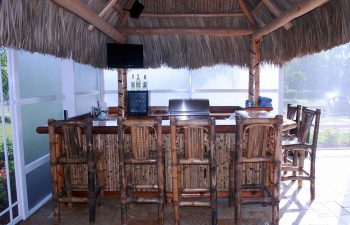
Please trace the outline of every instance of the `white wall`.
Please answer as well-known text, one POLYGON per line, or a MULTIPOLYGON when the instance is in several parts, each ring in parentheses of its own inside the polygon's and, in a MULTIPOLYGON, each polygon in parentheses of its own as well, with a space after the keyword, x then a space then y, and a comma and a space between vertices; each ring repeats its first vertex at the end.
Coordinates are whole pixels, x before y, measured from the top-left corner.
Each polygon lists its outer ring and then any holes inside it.
POLYGON ((76 63, 71 60, 64 60, 50 56, 36 53, 32 54, 24 51, 9 50, 8 68, 10 84, 11 117, 13 121, 13 132, 14 147, 16 154, 16 177, 20 179, 17 189, 19 194, 20 203, 19 208, 24 219, 34 212, 43 204, 50 199, 51 194, 50 185, 49 152, 49 143, 47 135, 36 133, 36 128, 46 124, 49 118, 58 119, 63 119, 63 110, 67 108, 69 117, 90 112, 91 106, 96 106, 96 102, 99 98, 100 88, 100 70, 92 67, 76 63))

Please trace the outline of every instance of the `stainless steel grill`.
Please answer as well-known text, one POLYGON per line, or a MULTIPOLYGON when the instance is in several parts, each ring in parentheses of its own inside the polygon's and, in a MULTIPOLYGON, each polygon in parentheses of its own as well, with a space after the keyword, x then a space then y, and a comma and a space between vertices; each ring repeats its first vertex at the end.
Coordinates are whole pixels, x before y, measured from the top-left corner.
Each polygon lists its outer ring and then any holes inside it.
POLYGON ((202 119, 208 119, 210 114, 210 109, 209 100, 207 99, 170 99, 169 102, 169 116, 174 116, 178 118, 179 119, 187 120, 202 119))

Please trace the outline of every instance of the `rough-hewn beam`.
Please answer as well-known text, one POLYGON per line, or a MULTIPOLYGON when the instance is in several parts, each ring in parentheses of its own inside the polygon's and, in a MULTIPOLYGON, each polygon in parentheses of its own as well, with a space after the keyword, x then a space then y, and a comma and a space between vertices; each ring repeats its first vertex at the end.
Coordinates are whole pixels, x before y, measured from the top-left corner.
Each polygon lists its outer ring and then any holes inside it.
POLYGON ((201 27, 197 28, 181 27, 161 27, 163 28, 158 27, 136 28, 128 28, 124 27, 119 29, 119 31, 127 35, 136 35, 140 36, 153 35, 198 35, 221 36, 240 36, 249 35, 253 33, 253 29, 245 28, 209 28, 201 27))
POLYGON ((178 14, 174 13, 168 14, 163 14, 147 13, 143 13, 139 16, 144 17, 154 17, 167 18, 171 18, 190 17, 200 17, 204 18, 217 17, 238 17, 245 16, 244 13, 218 13, 196 14, 184 13, 178 14))
POLYGON ((254 32, 252 36, 253 39, 257 39, 276 30, 292 20, 303 15, 320 6, 328 2, 330 0, 303 0, 305 1, 301 2, 295 6, 291 9, 285 12, 279 17, 270 23, 254 32))
POLYGON ((122 43, 126 42, 126 37, 120 33, 114 28, 101 18, 92 10, 78 0, 51 0, 56 3, 62 7, 70 11, 88 22, 107 35, 117 42, 122 43))
POLYGON ((244 14, 248 20, 251 26, 255 27, 256 26, 256 22, 252 15, 251 14, 249 10, 244 1, 245 0, 238 0, 238 2, 244 14))
MULTIPOLYGON (((126 13, 124 13, 124 15, 118 22, 117 27, 123 27, 127 21, 130 15, 130 13, 128 12, 126 13)), ((126 10, 130 10, 135 1, 136 0, 128 0, 128 1, 125 5, 124 9, 126 10)))
POLYGON ((260 8, 263 4, 263 0, 261 0, 256 6, 252 11, 251 9, 251 13, 255 13, 256 11, 260 9, 260 8))
POLYGON ((113 4, 113 9, 118 13, 120 17, 124 17, 125 16, 125 12, 124 11, 117 2, 114 6, 113 4))
MULTIPOLYGON (((275 3, 273 0, 263 0, 263 1, 266 6, 274 16, 278 17, 283 13, 280 9, 275 3)), ((294 25, 290 22, 288 22, 288 23, 284 25, 285 30, 288 30, 294 25)))
MULTIPOLYGON (((112 7, 115 3, 116 4, 118 0, 110 0, 106 5, 101 11, 98 15, 99 17, 103 18, 112 7)), ((88 30, 92 31, 94 28, 94 26, 93 25, 89 25, 88 30)))

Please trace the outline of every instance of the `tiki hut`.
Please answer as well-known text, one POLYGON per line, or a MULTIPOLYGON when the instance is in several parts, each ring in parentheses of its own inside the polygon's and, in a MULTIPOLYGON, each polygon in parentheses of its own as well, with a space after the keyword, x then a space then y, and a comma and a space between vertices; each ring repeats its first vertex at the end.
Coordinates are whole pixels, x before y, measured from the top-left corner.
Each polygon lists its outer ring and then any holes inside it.
MULTIPOLYGON (((0 206, 0 224, 6 224, 1 221, 1 215, 8 218, 13 217, 18 221, 31 215, 42 205, 51 199, 49 142, 43 134, 47 134, 47 127, 41 127, 50 118, 61 118, 69 111, 68 116, 87 115, 95 115, 94 106, 102 94, 100 82, 101 69, 107 68, 107 52, 106 43, 114 43, 143 44, 144 68, 158 68, 164 65, 173 68, 184 68, 192 70, 205 66, 209 67, 217 64, 236 65, 249 68, 249 101, 256 103, 259 96, 259 66, 261 62, 281 65, 294 58, 332 48, 350 41, 350 0, 166 0, 0 0, 0 46, 72 60, 55 59, 60 63, 46 63, 51 57, 47 57, 32 67, 45 64, 42 68, 28 69, 26 62, 20 65, 9 63, 8 70, 14 74, 9 83, 14 94, 9 101, 13 110, 11 117, 16 132, 13 139, 15 149, 16 179, 21 187, 19 200, 9 200, 4 212, 0 206), (81 64, 91 65, 88 71, 80 68, 81 64), (75 73, 74 60, 81 71, 75 73), (16 70, 22 70, 19 76, 16 70), (40 70, 45 71, 39 77, 40 70)), ((95 147, 101 149, 110 167, 106 176, 109 180, 107 191, 119 191, 117 167, 117 126, 106 127, 106 121, 102 121, 95 134, 95 147)), ((219 191, 228 191, 228 164, 230 152, 235 140, 233 127, 230 123, 217 130, 220 155, 217 163, 221 166, 218 178, 226 176, 218 187, 219 191)), ((118 89, 114 90, 113 97, 118 99, 118 108, 113 106, 116 116, 125 116, 127 76, 127 69, 118 69, 118 89)), ((167 133, 167 139, 163 142, 168 144, 167 178, 170 178, 170 137, 167 133)), ((234 108, 228 99, 226 106, 234 108)), ((77 170, 75 178, 82 174, 77 170)), ((140 177, 149 172, 144 170, 140 177)), ((170 189, 170 182, 166 188, 170 189)))
POLYGON ((350 41, 350 2, 346 0, 282 0, 278 1, 270 0, 244 0, 224 1, 192 0, 184 1, 164 0, 160 1, 150 0, 139 0, 144 8, 138 19, 129 17, 134 0, 70 0, 54 0, 50 1, 40 0, 1 0, 0 5, 0 45, 66 58, 70 57, 78 62, 100 68, 106 68, 106 44, 111 42, 124 43, 143 44, 145 68, 156 68, 163 64, 173 68, 187 68, 191 69, 218 64, 249 66, 249 47, 252 39, 261 40, 261 61, 276 64, 282 64, 293 58, 331 48, 350 41))

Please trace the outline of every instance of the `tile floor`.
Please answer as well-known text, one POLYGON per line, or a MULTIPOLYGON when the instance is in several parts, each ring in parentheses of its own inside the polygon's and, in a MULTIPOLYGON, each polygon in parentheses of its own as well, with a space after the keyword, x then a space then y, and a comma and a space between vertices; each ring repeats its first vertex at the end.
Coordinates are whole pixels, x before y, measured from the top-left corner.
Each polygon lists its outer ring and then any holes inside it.
MULTIPOLYGON (((282 182, 281 192, 280 215, 280 225, 295 225, 299 224, 306 225, 314 224, 321 225, 341 225, 350 224, 350 149, 346 150, 319 150, 316 163, 316 199, 310 202, 309 183, 305 182, 303 189, 298 189, 296 183, 292 182, 282 182)), ((116 225, 120 224, 120 205, 118 200, 113 198, 107 198, 103 207, 97 208, 96 225, 116 225)), ((271 215, 271 208, 268 206, 264 207, 259 205, 247 205, 242 208, 243 225, 264 225, 269 224, 271 215)), ((155 224, 156 212, 156 207, 153 205, 134 205, 129 213, 130 224, 140 224, 144 225, 155 224)), ((87 206, 81 205, 69 209, 65 207, 61 210, 61 225, 79 225, 88 224, 87 206)), ((208 209, 204 208, 186 208, 181 211, 182 225, 201 225, 210 224, 210 214, 208 209)), ((25 225, 41 225, 52 224, 52 204, 50 201, 28 219, 19 223, 25 225)), ((227 201, 224 199, 219 201, 219 225, 234 224, 233 219, 233 208, 227 208, 227 201)), ((172 224, 172 208, 167 206, 165 212, 166 219, 165 224, 172 224)))

